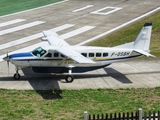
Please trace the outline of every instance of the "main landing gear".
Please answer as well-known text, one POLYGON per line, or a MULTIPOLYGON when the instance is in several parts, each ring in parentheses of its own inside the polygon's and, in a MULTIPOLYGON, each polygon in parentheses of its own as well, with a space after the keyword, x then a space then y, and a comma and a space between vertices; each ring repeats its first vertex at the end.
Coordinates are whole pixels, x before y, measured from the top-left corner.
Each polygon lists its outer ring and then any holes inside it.
POLYGON ((15 80, 19 80, 20 78, 20 73, 19 75, 18 70, 16 70, 16 72, 13 77, 14 77, 15 80))
POLYGON ((67 83, 69 83, 73 82, 74 78, 71 74, 72 72, 72 68, 69 68, 69 72, 68 70, 69 74, 70 75, 66 75, 65 79, 67 83))
POLYGON ((67 83, 69 83, 73 82, 74 78, 72 75, 66 75, 65 79, 67 83))

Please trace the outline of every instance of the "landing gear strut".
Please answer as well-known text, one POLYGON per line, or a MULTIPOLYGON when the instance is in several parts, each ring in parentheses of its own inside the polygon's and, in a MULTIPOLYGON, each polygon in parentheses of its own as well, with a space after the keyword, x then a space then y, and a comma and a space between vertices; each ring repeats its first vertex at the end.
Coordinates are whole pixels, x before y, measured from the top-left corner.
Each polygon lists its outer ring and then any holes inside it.
POLYGON ((19 75, 18 70, 16 70, 16 72, 13 77, 14 77, 15 80, 19 80, 20 78, 20 73, 19 75))
POLYGON ((73 82, 74 78, 71 74, 72 73, 72 69, 70 67, 68 73, 69 71, 69 75, 66 75, 65 79, 67 83, 69 83, 73 82))

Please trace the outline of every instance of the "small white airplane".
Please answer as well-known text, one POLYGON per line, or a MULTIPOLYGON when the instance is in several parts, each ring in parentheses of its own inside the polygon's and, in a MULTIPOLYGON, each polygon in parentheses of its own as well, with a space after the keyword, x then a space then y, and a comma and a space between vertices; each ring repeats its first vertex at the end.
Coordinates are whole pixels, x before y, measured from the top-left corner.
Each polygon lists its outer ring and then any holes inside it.
POLYGON ((16 69, 16 73, 14 75, 14 79, 20 79, 20 75, 18 71, 23 68, 32 68, 33 71, 37 73, 53 73, 57 74, 62 73, 67 73, 65 78, 66 82, 72 82, 74 79, 72 73, 80 73, 94 70, 106 67, 107 66, 114 62, 126 60, 130 58, 133 58, 138 57, 144 55, 148 57, 148 56, 155 57, 148 52, 150 52, 149 48, 150 44, 151 33, 152 27, 152 22, 147 22, 149 23, 145 23, 143 27, 135 41, 121 45, 113 47, 104 47, 82 46, 71 46, 61 38, 56 33, 49 31, 42 31, 45 37, 41 39, 44 40, 48 41, 49 45, 45 46, 41 46, 37 48, 30 52, 12 54, 7 56, 3 58, 8 63, 10 62, 15 65, 16 69))

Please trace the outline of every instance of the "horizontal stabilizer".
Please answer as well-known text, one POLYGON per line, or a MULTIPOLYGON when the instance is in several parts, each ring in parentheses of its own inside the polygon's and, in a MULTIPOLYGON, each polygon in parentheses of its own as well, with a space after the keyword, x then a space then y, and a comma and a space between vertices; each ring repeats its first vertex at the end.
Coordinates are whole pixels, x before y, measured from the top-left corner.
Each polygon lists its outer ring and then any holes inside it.
POLYGON ((135 50, 134 51, 144 55, 148 57, 151 56, 151 57, 155 57, 155 56, 143 50, 137 49, 135 50))

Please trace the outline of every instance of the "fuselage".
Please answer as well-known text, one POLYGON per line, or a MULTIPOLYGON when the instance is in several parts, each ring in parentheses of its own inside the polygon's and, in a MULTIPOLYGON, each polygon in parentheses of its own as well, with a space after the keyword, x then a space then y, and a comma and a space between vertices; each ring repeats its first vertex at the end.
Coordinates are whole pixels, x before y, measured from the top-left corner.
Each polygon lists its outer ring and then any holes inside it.
MULTIPOLYGON (((41 68, 45 69, 49 68, 56 69, 63 68, 67 68, 73 66, 73 71, 78 72, 79 70, 78 71, 74 70, 76 68, 80 68, 78 69, 85 68, 87 69, 85 70, 84 71, 84 72, 101 68, 106 66, 114 62, 125 60, 129 58, 137 57, 141 55, 141 54, 135 52, 134 53, 132 49, 122 49, 116 48, 100 47, 80 46, 72 46, 66 49, 71 49, 81 54, 85 57, 90 59, 94 61, 96 63, 90 64, 82 63, 78 63, 68 57, 64 56, 64 55, 59 53, 56 51, 57 47, 47 46, 43 46, 38 48, 30 52, 20 53, 9 55, 10 61, 13 64, 19 69, 28 67, 34 68, 40 69, 41 68)), ((83 70, 80 70, 80 72, 83 72, 83 70)), ((62 70, 58 70, 59 72, 62 70)))

